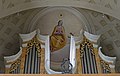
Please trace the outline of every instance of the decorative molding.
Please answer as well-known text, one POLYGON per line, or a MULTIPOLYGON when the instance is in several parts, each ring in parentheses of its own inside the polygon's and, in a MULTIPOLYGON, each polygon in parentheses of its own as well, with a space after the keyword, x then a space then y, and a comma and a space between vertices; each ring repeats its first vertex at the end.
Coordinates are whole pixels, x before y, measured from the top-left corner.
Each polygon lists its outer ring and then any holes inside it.
POLYGON ((36 34, 36 30, 28 34, 19 34, 23 41, 24 42, 31 40, 36 34))
POLYGON ((81 42, 82 44, 83 38, 83 30, 81 30, 79 36, 75 37, 74 35, 74 37, 76 48, 77 48, 81 47, 79 46, 81 42))
POLYGON ((21 56, 22 52, 22 48, 20 46, 20 50, 17 54, 10 56, 5 56, 4 58, 7 63, 12 62, 13 62, 19 58, 21 56))
POLYGON ((108 1, 110 0, 102 1, 88 0, 89 1, 83 0, 72 0, 68 1, 70 0, 64 0, 66 1, 62 0, 58 1, 52 0, 48 1, 50 0, 27 0, 27 2, 25 1, 10 1, 8 2, 4 0, 2 2, 2 9, 0 9, 0 10, 4 10, 1 12, 0 13, 0 18, 3 17, 7 16, 14 13, 29 9, 41 7, 52 6, 67 6, 78 7, 92 10, 97 11, 102 13, 107 14, 116 18, 120 19, 119 13, 120 11, 119 12, 118 8, 119 10, 118 1, 116 0, 112 1, 114 0, 108 1), (9 9, 5 7, 5 6, 9 6, 9 9), (118 6, 118 7, 114 7, 117 6, 118 6), (114 4, 111 4, 112 3, 114 4))
POLYGON ((97 42, 100 37, 100 35, 94 35, 89 33, 85 31, 84 32, 84 36, 89 40, 92 42, 97 43, 97 42))
POLYGON ((77 65, 76 61, 77 63, 76 58, 76 51, 75 40, 74 36, 71 36, 70 43, 70 57, 69 55, 70 62, 72 65, 72 73, 75 74, 76 72, 77 66, 76 63, 77 65))
POLYGON ((73 14, 82 22, 83 26, 83 28, 87 31, 88 31, 90 30, 86 27, 89 27, 89 23, 88 22, 82 13, 81 13, 75 9, 71 7, 48 7, 44 9, 36 14, 33 18, 29 24, 28 29, 28 31, 32 31, 33 30, 36 23, 38 19, 47 14, 50 12, 57 10, 61 10, 59 9, 64 10, 65 10, 73 14))
POLYGON ((99 49, 98 53, 101 59, 108 63, 109 63, 109 67, 111 68, 115 68, 115 65, 116 57, 110 57, 103 54, 101 50, 102 48, 103 47, 99 47, 98 51, 99 49))

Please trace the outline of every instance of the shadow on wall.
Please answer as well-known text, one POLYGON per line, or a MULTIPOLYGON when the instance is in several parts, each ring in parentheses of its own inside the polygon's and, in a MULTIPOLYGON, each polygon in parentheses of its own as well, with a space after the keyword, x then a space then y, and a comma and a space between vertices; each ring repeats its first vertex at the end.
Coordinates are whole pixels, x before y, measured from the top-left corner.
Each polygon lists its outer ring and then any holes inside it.
POLYGON ((4 56, 0 54, 0 74, 4 74, 5 72, 5 63, 4 56))
POLYGON ((107 56, 115 57, 116 55, 115 54, 115 50, 113 46, 113 42, 111 41, 103 42, 105 41, 100 41, 100 45, 102 46, 102 52, 107 56))

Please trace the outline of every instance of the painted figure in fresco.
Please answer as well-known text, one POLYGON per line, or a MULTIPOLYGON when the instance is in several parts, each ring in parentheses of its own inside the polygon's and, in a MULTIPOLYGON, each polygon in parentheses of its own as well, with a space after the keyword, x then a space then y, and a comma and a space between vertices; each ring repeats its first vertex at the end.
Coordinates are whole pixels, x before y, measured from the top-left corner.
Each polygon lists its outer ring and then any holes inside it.
POLYGON ((59 20, 57 27, 56 25, 53 31, 51 36, 50 37, 50 44, 51 52, 57 51, 58 50, 62 48, 66 45, 66 41, 65 30, 63 26, 62 27, 63 21, 61 20, 59 20))

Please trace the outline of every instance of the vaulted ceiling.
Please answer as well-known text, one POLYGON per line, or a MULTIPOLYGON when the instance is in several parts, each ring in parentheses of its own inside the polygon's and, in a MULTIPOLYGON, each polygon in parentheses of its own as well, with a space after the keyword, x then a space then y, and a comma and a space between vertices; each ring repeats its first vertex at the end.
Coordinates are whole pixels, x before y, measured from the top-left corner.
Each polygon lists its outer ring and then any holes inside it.
POLYGON ((13 13, 28 9, 39 7, 52 6, 68 6, 77 7, 89 9, 100 12, 106 14, 110 15, 116 18, 120 19, 120 14, 119 16, 120 10, 119 11, 120 5, 120 0, 0 0, 0 12, 1 10, 0 15, 0 17, 3 17, 13 13))
POLYGON ((15 53, 19 51, 19 38, 18 33, 26 33, 31 31, 26 31, 27 28, 33 17, 44 8, 42 7, 51 6, 70 6, 74 7, 84 15, 87 19, 91 26, 92 27, 95 29, 95 34, 102 34, 101 38, 102 42, 101 44, 106 47, 104 47, 104 48, 107 53, 106 54, 113 56, 117 55, 119 58, 120 52, 119 53, 120 45, 120 24, 120 9, 119 11, 120 5, 120 0, 0 0, 0 34, 3 36, 0 36, 0 53, 6 53, 6 55, 14 54, 15 53), (106 14, 104 18, 101 16, 104 14, 106 14), (85 9, 81 9, 81 8, 85 8, 85 9), (91 9, 89 10, 85 10, 87 9, 91 9), (32 9, 33 8, 35 9, 32 9), (29 9, 31 10, 28 10, 29 9), (21 11, 23 12, 20 12, 21 11))

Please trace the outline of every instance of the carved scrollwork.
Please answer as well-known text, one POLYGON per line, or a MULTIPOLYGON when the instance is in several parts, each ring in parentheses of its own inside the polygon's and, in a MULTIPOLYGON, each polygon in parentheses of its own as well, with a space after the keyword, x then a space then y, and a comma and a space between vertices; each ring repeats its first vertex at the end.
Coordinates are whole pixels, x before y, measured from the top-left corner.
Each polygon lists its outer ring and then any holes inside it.
POLYGON ((10 68, 10 72, 11 72, 17 69, 17 68, 20 64, 21 63, 21 59, 19 59, 14 62, 13 63, 10 68))
POLYGON ((92 55, 95 55, 93 46, 92 42, 90 42, 85 36, 83 40, 83 41, 80 45, 80 57, 83 57, 84 49, 85 45, 86 46, 91 50, 92 55))
POLYGON ((41 55, 41 43, 37 38, 37 36, 34 37, 34 38, 27 43, 27 54, 28 54, 30 49, 34 46, 37 48, 38 56, 39 58, 41 55))
POLYGON ((104 71, 105 69, 107 72, 111 72, 111 70, 109 66, 109 63, 106 62, 101 59, 100 60, 101 65, 104 71))

